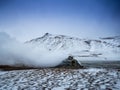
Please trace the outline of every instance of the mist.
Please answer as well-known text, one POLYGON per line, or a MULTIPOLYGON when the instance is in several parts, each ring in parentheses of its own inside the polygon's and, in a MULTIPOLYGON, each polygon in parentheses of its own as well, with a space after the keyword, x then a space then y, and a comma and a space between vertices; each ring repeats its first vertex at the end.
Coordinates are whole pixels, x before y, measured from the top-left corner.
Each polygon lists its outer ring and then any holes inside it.
POLYGON ((64 52, 60 51, 57 51, 51 52, 45 49, 44 46, 38 47, 39 48, 34 48, 31 46, 27 44, 18 42, 15 38, 10 37, 7 33, 3 32, 0 32, 0 65, 24 65, 28 66, 41 67, 51 67, 56 66, 62 62, 67 56, 64 52))

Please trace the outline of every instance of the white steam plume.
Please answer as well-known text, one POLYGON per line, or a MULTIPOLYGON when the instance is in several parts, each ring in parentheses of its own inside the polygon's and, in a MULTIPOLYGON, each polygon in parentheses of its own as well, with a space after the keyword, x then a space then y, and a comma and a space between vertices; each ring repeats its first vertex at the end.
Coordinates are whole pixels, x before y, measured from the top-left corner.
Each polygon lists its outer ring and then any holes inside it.
POLYGON ((50 67, 55 66, 61 63, 63 59, 64 60, 67 57, 65 53, 61 51, 57 52, 59 51, 55 52, 51 52, 47 50, 42 46, 40 47, 42 48, 33 48, 29 45, 23 44, 10 37, 9 35, 3 32, 0 32, 0 65, 14 65, 21 64, 30 66, 41 67, 50 67))

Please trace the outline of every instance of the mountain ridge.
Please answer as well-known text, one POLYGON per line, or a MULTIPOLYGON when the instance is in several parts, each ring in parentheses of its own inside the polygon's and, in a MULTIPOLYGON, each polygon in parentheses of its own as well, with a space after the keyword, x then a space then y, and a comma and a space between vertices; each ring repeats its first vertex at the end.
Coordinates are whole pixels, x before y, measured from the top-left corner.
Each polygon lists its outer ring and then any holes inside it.
POLYGON ((74 37, 67 36, 63 35, 53 35, 48 33, 44 33, 46 34, 41 37, 36 38, 26 42, 27 44, 31 44, 35 47, 36 47, 40 48, 41 46, 45 47, 48 51, 63 51, 67 53, 69 54, 67 55, 79 56, 83 58, 84 57, 93 57, 95 58, 101 56, 99 57, 104 57, 105 60, 106 58, 107 57, 111 57, 112 54, 114 56, 115 59, 116 55, 115 57, 114 55, 117 54, 119 55, 117 57, 120 58, 119 56, 120 52, 120 36, 115 36, 110 38, 106 38, 92 39, 82 39, 74 37), (108 54, 109 56, 106 55, 108 54))
POLYGON ((38 42, 43 40, 43 42, 49 38, 50 39, 60 39, 64 41, 64 39, 69 40, 74 40, 81 41, 85 41, 83 42, 89 45, 92 43, 90 42, 94 42, 103 43, 107 45, 115 47, 113 46, 118 47, 119 47, 120 43, 119 40, 120 42, 120 36, 108 37, 96 39, 82 39, 74 37, 67 36, 63 35, 53 35, 49 33, 45 33, 42 37, 34 38, 36 39, 32 39, 29 41, 24 42, 26 43, 30 43, 35 42, 39 41, 38 42), (118 44, 117 45, 113 43, 111 42, 106 41, 108 40, 113 40, 114 43, 115 39, 117 41, 116 39, 118 39, 118 44))

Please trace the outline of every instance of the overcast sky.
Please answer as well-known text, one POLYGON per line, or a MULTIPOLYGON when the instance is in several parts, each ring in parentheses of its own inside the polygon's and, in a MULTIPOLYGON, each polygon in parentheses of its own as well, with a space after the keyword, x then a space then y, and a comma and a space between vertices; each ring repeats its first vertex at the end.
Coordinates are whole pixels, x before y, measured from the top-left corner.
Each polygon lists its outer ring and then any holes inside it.
POLYGON ((110 36, 120 35, 120 0, 0 0, 0 31, 2 32, 6 32, 18 40, 23 42, 27 40, 41 36, 45 33, 47 32, 53 34, 61 34, 65 35, 78 37, 83 38, 92 38, 110 36))

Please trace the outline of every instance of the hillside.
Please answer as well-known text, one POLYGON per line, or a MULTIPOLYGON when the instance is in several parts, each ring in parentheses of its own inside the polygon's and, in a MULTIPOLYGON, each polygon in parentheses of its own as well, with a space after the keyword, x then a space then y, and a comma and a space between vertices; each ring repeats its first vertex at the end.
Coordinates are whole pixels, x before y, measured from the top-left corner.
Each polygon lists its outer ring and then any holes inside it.
POLYGON ((34 48, 40 48, 41 46, 45 48, 49 51, 53 52, 54 51, 62 51, 68 54, 69 55, 71 55, 78 59, 87 60, 120 60, 119 53, 120 55, 120 36, 111 37, 95 39, 82 39, 68 36, 62 35, 54 35, 47 33, 41 37, 36 38, 26 42, 27 44, 31 44, 33 47, 34 48))

